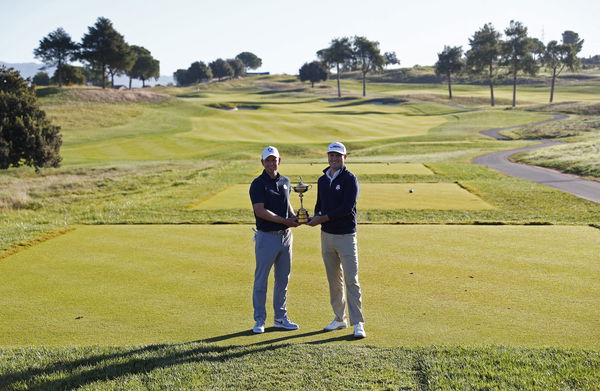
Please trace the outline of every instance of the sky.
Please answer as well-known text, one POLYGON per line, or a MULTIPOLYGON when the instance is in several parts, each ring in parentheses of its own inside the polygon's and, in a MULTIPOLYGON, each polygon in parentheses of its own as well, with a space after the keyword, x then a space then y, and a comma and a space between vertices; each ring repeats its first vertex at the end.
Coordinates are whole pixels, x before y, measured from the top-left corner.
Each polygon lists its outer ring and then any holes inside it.
POLYGON ((100 16, 108 18, 129 44, 146 47, 160 63, 161 75, 170 75, 178 69, 187 68, 194 61, 210 62, 218 58, 233 58, 242 51, 250 51, 262 59, 263 65, 258 71, 274 73, 296 74, 303 63, 315 60, 317 50, 327 47, 333 38, 362 36, 380 43, 381 52, 394 51, 403 67, 434 64, 445 45, 469 48, 469 38, 486 23, 492 23, 497 30, 502 32, 512 20, 521 21, 528 29, 529 35, 547 42, 551 40, 560 41, 562 32, 568 29, 577 32, 585 41, 580 56, 600 55, 600 0, 505 0, 501 1, 473 0, 382 0, 369 2, 362 0, 225 0, 221 1, 189 0, 51 0, 0 0, 0 61, 10 63, 41 62, 34 58, 33 51, 44 37, 61 26, 77 43, 100 16))

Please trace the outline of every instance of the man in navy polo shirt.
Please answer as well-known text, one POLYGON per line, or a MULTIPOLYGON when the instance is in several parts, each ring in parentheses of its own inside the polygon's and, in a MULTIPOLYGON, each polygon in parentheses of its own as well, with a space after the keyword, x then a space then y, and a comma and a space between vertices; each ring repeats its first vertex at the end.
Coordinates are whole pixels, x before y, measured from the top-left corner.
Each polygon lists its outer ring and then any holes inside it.
POLYGON ((293 237, 290 228, 299 226, 289 199, 291 188, 289 179, 279 174, 278 170, 281 160, 278 150, 272 146, 268 146, 262 151, 261 161, 264 168, 263 173, 252 181, 249 191, 256 221, 255 246, 256 264, 253 291, 253 303, 255 324, 252 331, 257 334, 264 333, 266 317, 266 301, 268 278, 271 268, 274 267, 274 292, 273 296, 274 318, 274 327, 289 330, 299 329, 298 325, 290 321, 287 316, 287 292, 289 277, 291 270, 292 247, 293 237))
POLYGON ((348 327, 345 316, 346 298, 344 292, 344 281, 346 290, 350 324, 354 326, 354 337, 359 338, 365 338, 364 321, 362 310, 361 288, 358 279, 358 257, 356 231, 357 227, 357 217, 356 206, 359 189, 359 184, 356 176, 346 169, 345 163, 347 156, 346 148, 342 143, 334 142, 328 146, 328 160, 329 166, 324 170, 324 174, 318 179, 317 200, 315 208, 315 215, 307 225, 314 226, 321 224, 321 249, 329 285, 330 300, 335 316, 334 320, 324 328, 325 332, 348 327))

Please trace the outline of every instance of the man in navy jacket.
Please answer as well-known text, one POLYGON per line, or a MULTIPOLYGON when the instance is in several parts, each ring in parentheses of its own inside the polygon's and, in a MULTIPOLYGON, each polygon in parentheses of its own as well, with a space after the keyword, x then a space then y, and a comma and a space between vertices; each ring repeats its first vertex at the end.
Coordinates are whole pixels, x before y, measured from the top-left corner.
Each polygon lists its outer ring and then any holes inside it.
POLYGON ((335 318, 324 330, 331 331, 348 327, 345 315, 346 302, 347 300, 350 324, 354 326, 354 335, 357 339, 366 337, 362 307, 361 289, 358 279, 358 257, 356 231, 357 227, 357 219, 356 204, 359 191, 359 184, 356 176, 346 169, 345 163, 347 156, 346 148, 342 143, 334 142, 328 146, 328 158, 329 166, 318 180, 317 200, 315 208, 315 215, 307 224, 311 226, 321 225, 321 248, 329 285, 330 299, 335 318), (346 296, 344 292, 344 282, 346 290, 346 296))
POLYGON ((291 189, 289 179, 278 172, 281 161, 278 149, 269 145, 262 151, 261 160, 264 169, 261 175, 254 179, 250 187, 249 192, 256 221, 255 246, 256 265, 253 289, 253 301, 255 325, 251 330, 257 335, 265 332, 267 286, 270 270, 274 267, 274 291, 273 296, 274 318, 274 327, 289 330, 295 330, 300 327, 287 318, 287 289, 291 270, 293 237, 290 228, 299 226, 289 199, 291 189))

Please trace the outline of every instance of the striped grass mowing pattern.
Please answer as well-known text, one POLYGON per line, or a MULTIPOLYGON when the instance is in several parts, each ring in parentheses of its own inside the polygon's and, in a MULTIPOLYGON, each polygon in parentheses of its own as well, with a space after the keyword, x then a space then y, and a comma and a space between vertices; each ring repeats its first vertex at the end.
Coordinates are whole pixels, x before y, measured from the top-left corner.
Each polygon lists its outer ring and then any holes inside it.
MULTIPOLYGON (((281 333, 270 328, 258 337, 247 332, 252 325, 251 290, 254 261, 251 225, 121 225, 117 226, 84 226, 0 260, 0 296, 6 304, 0 310, 0 346, 120 345, 182 342, 208 339, 223 345, 259 345, 283 342, 314 343, 346 343, 350 334, 349 329, 326 334, 319 331, 332 319, 325 275, 320 255, 318 228, 300 227, 294 230, 294 265, 289 289, 288 306, 291 318, 302 326, 297 332, 281 333)), ((360 274, 369 346, 479 345, 546 346, 599 349, 600 332, 597 326, 597 305, 600 295, 597 282, 600 277, 600 231, 592 227, 571 226, 359 225, 360 274)))

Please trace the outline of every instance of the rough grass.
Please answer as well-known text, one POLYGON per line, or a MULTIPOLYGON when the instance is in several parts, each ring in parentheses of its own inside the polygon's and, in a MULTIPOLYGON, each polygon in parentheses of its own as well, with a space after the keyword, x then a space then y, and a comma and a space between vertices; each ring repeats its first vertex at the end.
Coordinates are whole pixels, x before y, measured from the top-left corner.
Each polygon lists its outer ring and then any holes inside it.
POLYGON ((597 140, 582 142, 578 142, 561 145, 557 145, 516 155, 514 159, 520 162, 556 169, 560 171, 588 177, 600 178, 600 136, 597 140))
POLYGON ((190 342, 185 344, 111 347, 91 347, 0 349, 0 388, 8 390, 42 390, 57 389, 108 390, 261 390, 446 390, 469 389, 527 390, 551 391, 558 390, 596 390, 600 385, 600 355, 595 351, 546 348, 532 349, 497 347, 485 348, 463 347, 398 348, 387 349, 362 346, 292 345, 266 345, 221 347, 202 342, 190 342))
POLYGON ((105 89, 97 87, 78 87, 58 89, 54 87, 46 87, 37 89, 37 95, 44 98, 57 101, 66 101, 71 100, 92 102, 115 103, 123 103, 127 102, 132 103, 158 103, 172 99, 171 96, 149 89, 118 90, 109 88, 105 89))
POLYGON ((553 146, 521 153, 513 157, 515 161, 556 169, 563 172, 590 177, 600 178, 600 117, 596 115, 580 115, 570 119, 534 126, 526 126, 519 129, 511 130, 510 137, 525 139, 539 139, 544 138, 555 139, 560 138, 566 140, 566 144, 553 146))
POLYGON ((524 108, 525 110, 550 112, 570 114, 589 115, 596 115, 600 114, 600 103, 596 102, 584 102, 574 101, 572 102, 563 102, 547 104, 537 105, 532 105, 524 108))
POLYGON ((600 137, 600 116, 578 116, 558 121, 552 122, 540 125, 526 126, 511 131, 511 138, 529 139, 561 138, 577 136, 590 137, 600 137))

